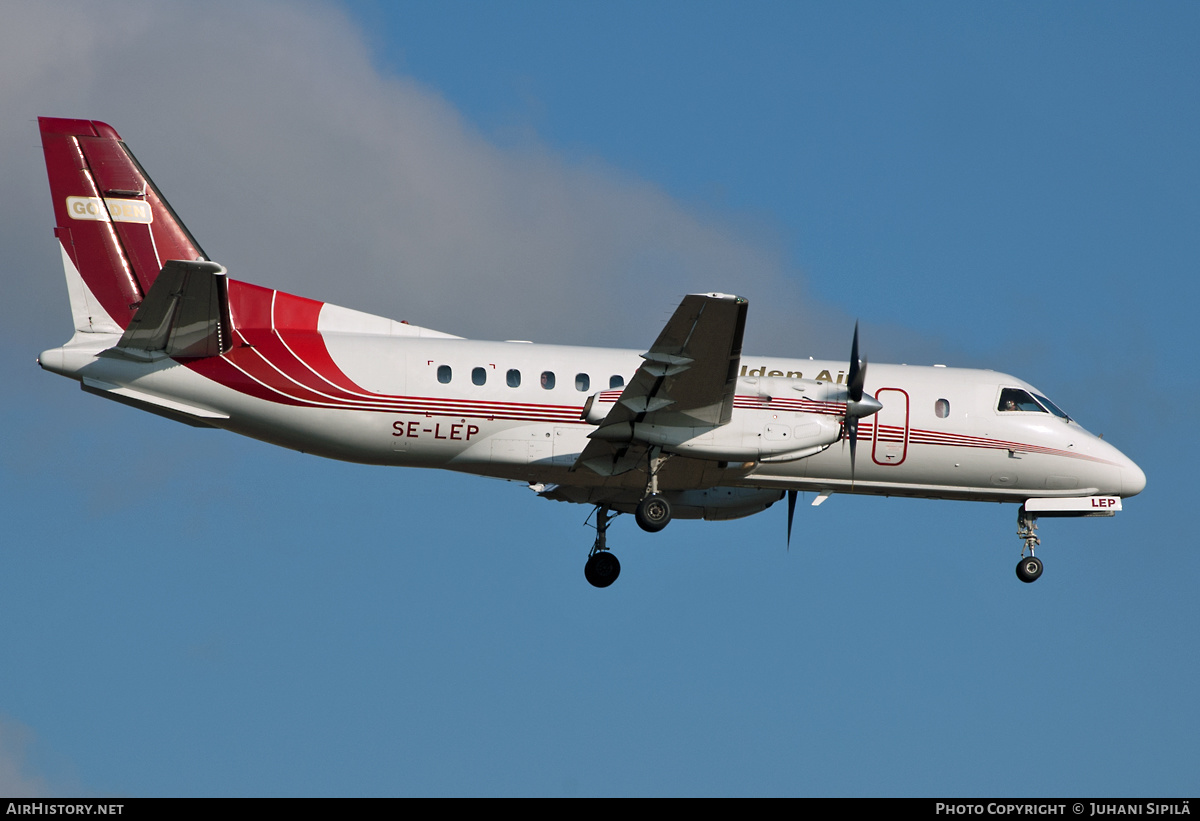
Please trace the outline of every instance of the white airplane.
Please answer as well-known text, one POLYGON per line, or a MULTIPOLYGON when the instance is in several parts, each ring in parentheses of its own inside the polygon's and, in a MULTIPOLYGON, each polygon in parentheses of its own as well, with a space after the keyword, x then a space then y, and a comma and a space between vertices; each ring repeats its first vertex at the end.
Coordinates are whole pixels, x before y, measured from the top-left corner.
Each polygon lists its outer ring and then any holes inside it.
POLYGON ((735 519, 762 511, 787 495, 789 543, 797 491, 814 491, 815 505, 838 493, 1018 503, 1019 579, 1031 583, 1042 574, 1035 524, 1039 516, 1111 516, 1146 486, 1144 472, 1116 448, 1085 430, 1036 388, 1012 376, 987 370, 876 364, 869 381, 855 330, 849 363, 742 355, 747 300, 721 293, 687 295, 646 352, 467 339, 230 279, 224 267, 209 260, 113 128, 97 121, 39 118, 75 333, 66 344, 40 354, 40 367, 81 382, 82 390, 195 426, 220 428, 307 453, 362 463, 440 468, 524 482, 546 499, 593 505, 596 536, 584 569, 590 584, 606 588, 621 571, 605 540, 613 513, 632 513, 644 531, 658 532, 674 518, 735 519))

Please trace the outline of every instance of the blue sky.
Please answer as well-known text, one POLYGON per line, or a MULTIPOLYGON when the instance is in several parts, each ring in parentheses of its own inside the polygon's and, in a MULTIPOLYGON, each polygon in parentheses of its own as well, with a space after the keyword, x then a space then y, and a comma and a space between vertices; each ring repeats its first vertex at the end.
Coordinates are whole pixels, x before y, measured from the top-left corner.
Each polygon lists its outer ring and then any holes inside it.
POLYGON ((4 356, 0 500, 7 532, 0 596, 0 792, 51 795, 1188 795, 1198 787, 1196 556, 1188 456, 1197 448, 1197 90, 1200 13, 1193 4, 759 4, 50 3, 6 7, 0 64, 4 356), (654 537, 620 517, 609 534, 624 571, 612 589, 595 591, 582 578, 588 509, 542 501, 521 486, 465 476, 338 464, 151 417, 95 398, 35 367, 34 356, 70 335, 35 117, 101 118, 118 128, 209 253, 239 278, 471 336, 645 347, 686 291, 733 291, 750 298, 749 352, 845 358, 856 317, 871 361, 986 366, 1024 377, 1143 466, 1149 486, 1114 519, 1043 522, 1045 574, 1034 586, 1018 583, 1014 507, 835 496, 820 508, 800 507, 789 552, 781 506, 736 523, 678 522, 654 537), (114 68, 111 54, 140 55, 114 68))

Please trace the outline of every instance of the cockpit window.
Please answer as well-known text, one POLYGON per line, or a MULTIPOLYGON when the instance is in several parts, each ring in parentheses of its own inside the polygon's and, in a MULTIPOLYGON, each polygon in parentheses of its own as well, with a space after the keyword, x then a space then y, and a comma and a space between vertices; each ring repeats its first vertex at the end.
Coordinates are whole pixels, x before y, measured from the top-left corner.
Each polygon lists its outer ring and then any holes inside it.
POLYGON ((1035 394, 1036 399, 1048 410, 1057 417, 1070 421, 1070 417, 1056 405, 1044 396, 1037 394, 1035 394))
POLYGON ((1001 391, 998 410, 1004 412, 1013 412, 1017 411, 1046 413, 1046 411, 1027 391, 1020 389, 1006 388, 1001 391))

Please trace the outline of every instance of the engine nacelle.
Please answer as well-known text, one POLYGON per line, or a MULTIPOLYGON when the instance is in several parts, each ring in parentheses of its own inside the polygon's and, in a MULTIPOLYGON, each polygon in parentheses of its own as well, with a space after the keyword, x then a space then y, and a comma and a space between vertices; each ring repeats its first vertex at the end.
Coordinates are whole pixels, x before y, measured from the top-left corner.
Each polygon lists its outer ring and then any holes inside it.
POLYGON ((810 379, 784 377, 780 376, 766 377, 753 376, 755 377, 740 377, 737 384, 739 394, 756 396, 760 399, 767 400, 775 398, 800 398, 804 396, 824 402, 830 387, 837 388, 841 387, 810 379))
POLYGON ((607 426, 593 432, 590 437, 616 442, 637 442, 660 447, 667 452, 699 459, 734 462, 779 462, 796 460, 816 453, 838 440, 841 434, 841 425, 837 418, 821 414, 779 414, 766 418, 759 414, 742 414, 731 424, 715 427, 693 427, 667 426, 633 422, 607 426))
MULTIPOLYGON (((611 410, 619 394, 618 390, 610 401, 602 396, 603 391, 590 395, 586 400, 581 417, 591 425, 599 425, 611 410)), ((608 391, 610 395, 615 392, 608 391)))
POLYGON ((745 395, 753 395, 765 401, 776 399, 805 399, 817 402, 845 403, 848 399, 847 386, 842 384, 799 378, 775 377, 741 377, 738 381, 738 393, 745 395))

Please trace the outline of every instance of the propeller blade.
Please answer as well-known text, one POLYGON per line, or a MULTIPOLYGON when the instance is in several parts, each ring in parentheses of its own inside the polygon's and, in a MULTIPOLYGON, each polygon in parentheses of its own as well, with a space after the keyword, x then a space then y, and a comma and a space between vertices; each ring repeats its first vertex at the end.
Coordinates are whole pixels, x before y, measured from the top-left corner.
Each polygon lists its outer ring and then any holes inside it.
POLYGON ((851 401, 857 402, 862 400, 866 374, 866 362, 859 358, 859 333, 858 322, 856 321, 849 367, 847 378, 847 392, 851 401))
POLYGON ((848 415, 846 421, 847 432, 850 444, 851 478, 851 482, 853 486, 855 472, 856 450, 858 427, 858 417, 848 415))
POLYGON ((793 519, 797 501, 797 491, 793 490, 787 491, 788 505, 787 534, 787 547, 790 552, 790 540, 792 531, 793 519))
POLYGON ((851 478, 852 486, 854 481, 859 417, 877 412, 881 406, 872 396, 864 400, 864 390, 867 367, 867 361, 859 357, 859 327, 856 321, 846 385, 847 395, 847 403, 844 421, 845 434, 850 444, 851 478))

